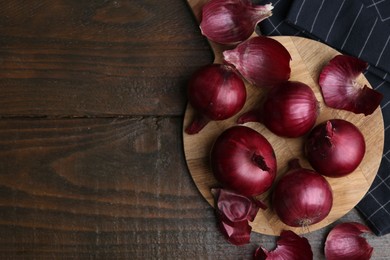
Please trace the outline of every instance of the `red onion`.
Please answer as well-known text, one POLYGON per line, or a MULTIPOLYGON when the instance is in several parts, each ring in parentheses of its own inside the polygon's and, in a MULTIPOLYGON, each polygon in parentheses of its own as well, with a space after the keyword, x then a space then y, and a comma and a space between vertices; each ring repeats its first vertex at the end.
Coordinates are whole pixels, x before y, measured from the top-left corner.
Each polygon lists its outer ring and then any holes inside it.
POLYGON ((299 163, 298 159, 294 159, 289 162, 289 170, 277 183, 273 192, 272 199, 274 209, 282 222, 293 227, 305 227, 319 222, 325 218, 329 213, 332 207, 333 201, 332 189, 327 180, 321 175, 313 170, 302 168, 299 163))
POLYGON ((263 203, 259 201, 228 190, 216 188, 211 190, 216 202, 216 209, 218 217, 220 229, 230 243, 237 245, 249 243, 250 237, 251 227, 248 223, 253 221, 257 214, 260 208, 265 209, 267 208, 263 203))
POLYGON ((383 97, 382 94, 366 86, 367 85, 362 86, 355 81, 358 76, 367 68, 368 64, 360 59, 351 56, 343 55, 336 55, 323 69, 319 78, 319 83, 325 103, 330 107, 350 111, 357 114, 362 113, 369 115, 373 113, 380 104, 383 97))
POLYGON ((286 81, 271 89, 268 93, 265 101, 261 110, 252 110, 240 116, 237 122, 242 123, 253 121, 261 122, 272 132, 277 135, 287 137, 297 137, 302 136, 311 130, 315 123, 318 115, 318 102, 311 88, 302 82, 290 81, 286 81))
POLYGON ((223 52, 224 59, 228 64, 232 64, 248 82, 259 87, 268 87, 288 80, 291 72, 290 65, 291 56, 287 49, 279 42, 271 38, 263 36, 256 36, 241 43, 235 48, 231 50, 227 50, 223 52))
POLYGON ((210 2, 206 3, 202 9, 202 18, 200 26, 202 34, 212 41, 223 44, 231 44, 240 42, 245 40, 251 36, 255 30, 256 24, 272 15, 271 11, 273 8, 272 4, 262 5, 255 5, 249 0, 211 0, 210 2))
POLYGON ((198 133, 211 120, 223 120, 231 117, 239 112, 245 104, 246 98, 246 90, 244 82, 241 78, 230 66, 218 64, 211 64, 204 67, 195 72, 190 80, 188 88, 188 95, 190 104, 198 113, 193 121, 186 129, 186 133, 191 134, 198 133))
POLYGON ((318 125, 313 129, 309 135, 305 145, 306 155, 313 168, 321 174, 330 177, 341 177, 349 174, 355 170, 363 159, 365 152, 365 142, 364 137, 358 128, 354 124, 342 119, 332 119, 318 125))
POLYGON ((257 248, 254 256, 254 260, 265 260, 263 259, 272 260, 313 260, 313 253, 310 245, 307 239, 296 234, 292 231, 283 230, 277 242, 277 247, 274 251, 269 251, 262 247, 257 248))
POLYGON ((359 223, 353 222, 348 223, 342 223, 337 225, 331 230, 326 239, 325 246, 325 255, 327 260, 337 260, 341 259, 356 260, 366 260, 370 259, 373 252, 373 248, 367 243, 366 239, 359 236, 363 233, 371 233, 370 229, 366 226, 359 223))
POLYGON ((252 196, 261 194, 268 190, 273 183, 276 173, 277 168, 275 154, 273 148, 266 138, 256 131, 246 126, 233 126, 223 132, 216 140, 212 148, 211 155, 211 165, 215 178, 221 183, 224 188, 230 189, 246 196, 252 196))

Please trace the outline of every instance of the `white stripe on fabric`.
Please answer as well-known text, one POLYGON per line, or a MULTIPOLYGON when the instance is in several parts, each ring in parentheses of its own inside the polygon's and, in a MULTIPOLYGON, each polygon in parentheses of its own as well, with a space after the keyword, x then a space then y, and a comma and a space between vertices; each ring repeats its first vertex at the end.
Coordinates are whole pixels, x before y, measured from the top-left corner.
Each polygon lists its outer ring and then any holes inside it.
POLYGON ((329 30, 325 40, 327 43, 330 34, 336 21, 343 6, 345 2, 345 0, 343 0, 342 4, 341 4, 339 9, 338 12, 337 12, 335 17, 329 30))
POLYGON ((296 24, 298 20, 300 14, 305 3, 305 0, 303 0, 299 10, 296 16, 295 23, 296 24))
MULTIPOLYGON (((387 81, 382 81, 382 82, 373 89, 377 90, 387 81)), ((389 126, 390 126, 390 125, 389 124, 389 126)))
POLYGON ((381 107, 384 108, 390 103, 390 102, 390 100, 381 107))
POLYGON ((363 46, 358 55, 359 59, 360 58, 366 45, 369 40, 374 29, 377 23, 378 19, 378 16, 375 20, 375 21, 367 37, 363 46))
POLYGON ((272 25, 273 29, 272 31, 267 33, 269 35, 273 34, 275 31, 279 34, 277 35, 282 35, 277 28, 282 24, 285 22, 283 21, 281 21, 276 27, 271 20, 268 20, 268 22, 272 25))
MULTIPOLYGON (((386 210, 385 206, 390 203, 390 201, 388 201, 388 202, 382 205, 369 216, 367 218, 369 219, 378 212, 382 210, 384 210, 389 216, 390 214, 390 212, 386 210)), ((375 199, 374 200, 380 204, 376 198, 371 194, 371 197, 375 199)))
POLYGON ((385 21, 389 19, 390 19, 390 17, 383 18, 381 12, 379 10, 377 5, 382 2, 384 1, 379 1, 375 3, 373 0, 372 0, 373 4, 369 6, 375 6, 375 8, 381 19, 381 21, 385 21))
POLYGON ((369 8, 375 6, 380 3, 385 2, 385 0, 382 0, 375 2, 372 0, 373 4, 368 5, 367 7, 369 8))
POLYGON ((346 37, 341 47, 341 49, 343 49, 347 41, 347 40, 349 37, 356 22, 362 10, 364 5, 362 4, 359 11, 354 20, 346 37))
POLYGON ((378 58, 376 63, 375 66, 378 66, 379 63, 381 58, 382 58, 382 56, 387 46, 390 39, 390 35, 389 35, 385 44, 381 52, 379 57, 378 58))
POLYGON ((313 32, 314 26, 318 17, 319 14, 322 8, 325 1, 326 0, 322 0, 321 4, 317 12, 311 27, 310 32, 311 33, 313 32))

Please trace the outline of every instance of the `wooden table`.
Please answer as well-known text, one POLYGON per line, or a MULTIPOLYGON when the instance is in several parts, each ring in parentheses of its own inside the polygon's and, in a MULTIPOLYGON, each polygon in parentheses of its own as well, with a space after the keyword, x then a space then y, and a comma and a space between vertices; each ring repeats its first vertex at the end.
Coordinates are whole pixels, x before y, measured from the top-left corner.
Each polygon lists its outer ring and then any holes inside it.
MULTIPOLYGON (((131 1, 89 0, 2 0, 0 6, 0 259, 7 259, 214 259, 250 259, 255 248, 260 244, 269 249, 274 247, 275 237, 253 233, 250 244, 239 247, 227 243, 217 228, 213 209, 200 194, 192 180, 187 168, 184 156, 181 130, 186 103, 186 84, 190 76, 197 68, 212 62, 212 55, 207 41, 201 36, 196 22, 185 0, 168 0, 164 1, 138 0, 131 1)), ((373 259, 388 259, 390 255, 390 236, 379 237, 367 235, 367 239, 375 248, 373 259)), ((325 237, 332 225, 304 236, 309 239, 316 259, 324 259, 322 250, 325 237)), ((338 222, 357 221, 364 223, 357 211, 353 210, 338 222)))

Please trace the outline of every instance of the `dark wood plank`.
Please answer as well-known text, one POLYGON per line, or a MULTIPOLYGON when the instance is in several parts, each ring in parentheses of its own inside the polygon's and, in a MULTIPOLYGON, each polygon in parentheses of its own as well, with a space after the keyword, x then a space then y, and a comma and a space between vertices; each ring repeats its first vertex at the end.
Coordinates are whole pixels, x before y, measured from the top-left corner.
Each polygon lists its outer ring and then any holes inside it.
POLYGON ((182 114, 186 103, 186 85, 189 77, 198 67, 212 62, 212 55, 206 40, 200 35, 200 31, 185 1, 177 0, 170 0, 159 2, 149 0, 145 1, 105 0, 95 1, 23 0, 0 1, 0 116, 106 116, 129 115, 177 115, 182 114))
POLYGON ((36 119, 0 119, 0 255, 2 259, 20 256, 31 258, 52 257, 91 258, 127 258, 150 259, 159 255, 163 259, 170 259, 206 257, 222 257, 228 249, 237 258, 250 254, 249 247, 235 248, 224 241, 216 227, 213 210, 200 195, 191 179, 186 167, 182 152, 180 123, 182 118, 163 118, 150 117, 146 118, 111 119, 68 119, 58 120, 36 119))
MULTIPOLYGON (((5 259, 20 257, 40 259, 45 258, 65 258, 80 259, 89 258, 108 259, 251 259, 253 250, 260 244, 269 249, 274 247, 274 237, 253 233, 251 243, 241 247, 234 246, 226 242, 217 228, 213 209, 201 196, 190 177, 183 157, 181 137, 181 118, 137 117, 109 119, 0 119, 0 258, 5 259)), ((316 259, 323 259, 323 240, 330 227, 306 235, 311 241, 316 259)), ((390 243, 390 237, 367 236, 375 248, 376 259, 385 259, 390 243)), ((354 211, 339 221, 362 220, 354 211)))

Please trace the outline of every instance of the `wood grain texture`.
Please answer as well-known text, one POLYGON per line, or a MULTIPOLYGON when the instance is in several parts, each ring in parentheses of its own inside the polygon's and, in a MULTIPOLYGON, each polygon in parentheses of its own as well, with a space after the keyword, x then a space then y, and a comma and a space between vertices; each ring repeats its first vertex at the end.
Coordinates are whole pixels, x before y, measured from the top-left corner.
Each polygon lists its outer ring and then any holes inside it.
POLYGON ((2 90, 0 96, 0 115, 5 116, 23 115, 28 116, 65 116, 74 115, 79 116, 156 115, 180 115, 184 109, 186 97, 184 86, 190 74, 197 68, 210 62, 212 55, 205 39, 199 36, 199 29, 185 2, 178 0, 168 0, 162 5, 156 5, 154 1, 127 1, 123 0, 111 1, 104 0, 38 1, 16 0, 14 1, 0 1, 0 86, 2 90))
MULTIPOLYGON (((192 180, 185 162, 181 132, 186 101, 185 90, 189 75, 197 68, 212 61, 213 56, 205 40, 201 35, 185 0, 154 1, 94 0, 6 0, 0 2, 0 137, 0 259, 242 259, 252 259, 253 250, 260 244, 270 249, 274 247, 275 237, 253 233, 250 244, 238 248, 226 242, 217 228, 213 209, 202 197, 192 180)), ((376 237, 368 234, 368 239, 375 249, 373 259, 389 259, 390 237, 376 237)), ((316 259, 324 259, 322 251, 324 237, 328 228, 308 234, 316 259)), ((363 221, 355 210, 339 221, 363 221)))

